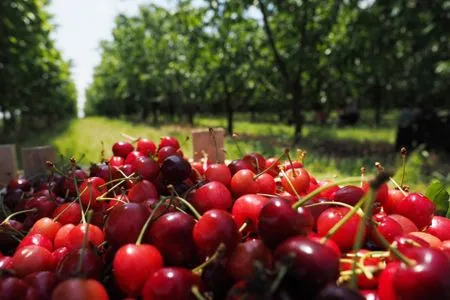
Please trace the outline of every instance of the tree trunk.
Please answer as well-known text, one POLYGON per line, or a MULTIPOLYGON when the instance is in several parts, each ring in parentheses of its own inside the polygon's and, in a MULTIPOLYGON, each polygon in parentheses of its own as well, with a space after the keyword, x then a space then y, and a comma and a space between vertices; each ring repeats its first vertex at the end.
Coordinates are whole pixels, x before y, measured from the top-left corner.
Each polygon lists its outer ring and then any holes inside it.
POLYGON ((152 123, 153 125, 157 125, 158 123, 158 103, 156 102, 153 103, 152 114, 152 123))
POLYGON ((225 103, 226 105, 227 123, 227 131, 230 136, 233 134, 233 115, 234 113, 231 101, 231 96, 228 92, 226 95, 225 103))
POLYGON ((380 83, 379 80, 377 80, 374 87, 374 98, 375 118, 375 122, 376 126, 380 126, 381 122, 381 118, 382 100, 382 88, 380 83))
POLYGON ((293 82, 291 86, 292 102, 292 113, 294 128, 294 137, 293 141, 295 145, 296 144, 301 140, 303 123, 303 116, 301 112, 301 100, 303 92, 301 83, 296 81, 294 82, 293 82))

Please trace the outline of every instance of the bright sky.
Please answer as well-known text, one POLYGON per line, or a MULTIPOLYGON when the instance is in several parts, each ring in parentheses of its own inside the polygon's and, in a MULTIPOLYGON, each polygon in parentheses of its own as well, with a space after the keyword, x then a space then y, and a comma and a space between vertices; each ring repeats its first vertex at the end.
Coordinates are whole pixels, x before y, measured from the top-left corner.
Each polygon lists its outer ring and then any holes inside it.
POLYGON ((85 98, 84 91, 91 81, 94 67, 100 62, 99 42, 105 39, 109 39, 114 25, 114 19, 120 12, 128 15, 137 13, 139 5, 149 3, 154 3, 165 7, 169 7, 173 4, 171 0, 53 0, 49 8, 50 12, 54 15, 54 21, 58 26, 55 36, 57 46, 62 52, 64 58, 72 60, 73 64, 72 74, 76 84, 78 92, 78 100, 79 114, 81 113, 85 98))

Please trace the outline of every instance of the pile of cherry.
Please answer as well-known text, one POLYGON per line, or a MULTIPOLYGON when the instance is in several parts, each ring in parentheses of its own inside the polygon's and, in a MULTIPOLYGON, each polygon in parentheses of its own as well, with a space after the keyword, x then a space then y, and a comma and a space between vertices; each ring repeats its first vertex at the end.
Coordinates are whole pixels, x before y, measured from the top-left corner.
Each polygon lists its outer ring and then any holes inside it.
POLYGON ((266 158, 254 152, 228 164, 211 162, 205 157, 204 162, 191 162, 183 156, 179 143, 174 137, 162 137, 158 146, 147 139, 115 143, 112 148, 113 157, 84 171, 73 158, 62 167, 48 162, 49 176, 36 182, 21 178, 11 181, 2 197, 0 214, 5 214, 0 224, 0 299, 78 299, 365 299, 435 299, 450 299, 450 219, 435 214, 435 204, 425 196, 393 185, 391 177, 379 167, 372 177, 365 175, 339 180, 319 181, 303 167, 302 154, 292 161, 287 150, 278 158, 266 158))

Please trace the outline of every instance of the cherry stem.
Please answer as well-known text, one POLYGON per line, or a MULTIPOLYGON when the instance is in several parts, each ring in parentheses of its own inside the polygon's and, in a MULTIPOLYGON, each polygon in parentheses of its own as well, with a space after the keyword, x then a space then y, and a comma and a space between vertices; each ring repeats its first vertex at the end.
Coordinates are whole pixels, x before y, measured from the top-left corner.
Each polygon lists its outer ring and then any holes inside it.
POLYGON ((186 200, 178 196, 175 197, 175 198, 182 202, 185 206, 187 206, 194 215, 197 218, 195 219, 200 219, 201 217, 200 213, 186 200))
POLYGON ((37 208, 33 208, 33 209, 24 210, 13 213, 6 217, 0 224, 0 226, 6 224, 14 217, 18 215, 33 212, 37 212, 38 210, 37 208))
POLYGON ((296 174, 294 166, 289 153, 289 149, 285 149, 285 154, 287 157, 293 173, 293 176, 294 178, 297 177, 297 174, 296 174))
POLYGON ((407 196, 407 194, 399 184, 391 177, 389 178, 392 183, 400 190, 405 197, 407 196))
POLYGON ((120 178, 111 180, 97 187, 101 188, 115 182, 121 182, 121 183, 127 180, 136 180, 140 178, 141 177, 131 177, 136 173, 132 173, 124 178, 120 178))
POLYGON ((75 202, 76 204, 77 199, 76 199, 73 201, 59 213, 53 218, 53 222, 56 222, 62 214, 63 215, 75 202))
POLYGON ((140 232, 135 244, 139 246, 142 242, 145 232, 146 232, 149 225, 153 218, 160 206, 164 204, 165 202, 165 200, 160 200, 162 201, 158 202, 152 210, 151 214, 150 215, 144 224, 140 232))
POLYGON ((247 219, 240 227, 238 230, 240 232, 244 231, 247 226, 251 223, 251 220, 249 219, 247 219))
POLYGON ((124 133, 121 134, 121 135, 129 140, 133 143, 137 142, 140 138, 136 138, 124 133))
POLYGON ((100 160, 101 162, 105 162, 106 161, 105 158, 105 149, 103 140, 100 141, 101 145, 100 160))
POLYGON ((193 285, 191 289, 192 294, 194 295, 197 300, 207 300, 202 294, 199 289, 197 285, 193 285))
MULTIPOLYGON (((336 205, 346 207, 350 209, 350 210, 354 207, 346 203, 334 201, 325 201, 323 202, 316 203, 305 205, 303 206, 307 208, 324 205, 336 205)), ((364 214, 364 213, 360 208, 356 213, 362 217, 364 214)))
POLYGON ((226 249, 226 248, 225 244, 221 243, 216 250, 213 255, 204 262, 198 266, 193 269, 192 270, 193 273, 200 273, 204 268, 210 264, 215 261, 223 255, 226 249))
POLYGON ((402 164, 402 173, 401 182, 400 186, 403 186, 406 172, 406 161, 407 149, 404 147, 401 148, 402 164))
POLYGON ((241 149, 238 142, 237 143, 236 137, 238 137, 238 134, 234 133, 232 135, 232 139, 237 149, 240 156, 241 157, 243 157, 244 156, 242 151, 241 150, 241 149))
POLYGON ((314 197, 319 194, 323 191, 331 187, 337 186, 341 184, 346 184, 351 183, 360 182, 361 178, 362 177, 350 177, 345 179, 339 180, 337 180, 333 182, 328 183, 316 189, 305 196, 305 197, 301 198, 299 197, 300 200, 293 204, 293 208, 296 209, 301 206, 314 197))
POLYGON ((413 266, 417 263, 415 261, 409 258, 402 253, 396 248, 391 245, 384 237, 379 231, 376 227, 372 229, 375 235, 381 244, 385 247, 397 258, 408 266, 413 266))
POLYGON ((277 274, 277 276, 270 287, 270 292, 269 290, 270 295, 273 295, 275 293, 289 269, 286 265, 281 265, 277 274))
POLYGON ((213 141, 215 147, 216 159, 216 163, 220 163, 219 158, 219 150, 214 129, 213 128, 209 128, 209 132, 213 141))
POLYGON ((77 180, 75 174, 73 174, 74 185, 79 203, 80 207, 82 222, 84 225, 86 222, 85 211, 83 210, 83 206, 80 198, 83 192, 84 193, 86 191, 87 187, 82 191, 82 193, 79 192, 77 180))
POLYGON ((284 153, 268 167, 259 173, 254 176, 253 175, 253 180, 256 180, 257 178, 271 170, 276 164, 280 162, 280 161, 286 154, 286 152, 284 153))
POLYGON ((77 274, 80 274, 81 272, 87 247, 88 246, 89 228, 90 222, 93 214, 92 210, 88 210, 90 211, 87 211, 86 215, 85 232, 84 232, 82 248, 81 247, 82 252, 79 259, 77 269, 77 274))
MULTIPOLYGON (((301 201, 302 201, 300 196, 293 185, 288 176, 284 170, 280 169, 280 173, 285 177, 288 184, 290 186, 298 200, 294 205, 301 201)), ((296 172, 294 171, 296 170, 292 169, 293 172, 296 172)), ((295 210, 298 207, 294 207, 295 210)))

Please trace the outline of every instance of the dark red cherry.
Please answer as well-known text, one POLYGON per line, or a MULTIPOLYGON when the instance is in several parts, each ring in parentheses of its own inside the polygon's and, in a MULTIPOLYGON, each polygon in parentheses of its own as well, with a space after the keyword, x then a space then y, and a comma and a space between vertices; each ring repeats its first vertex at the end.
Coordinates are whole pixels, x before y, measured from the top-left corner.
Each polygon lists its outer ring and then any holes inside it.
POLYGON ((433 217, 434 216, 435 206, 428 198, 421 194, 417 193, 410 193, 401 201, 397 203, 396 207, 394 209, 394 213, 402 215, 406 217, 412 221, 420 230, 430 225, 433 217))
MULTIPOLYGON (((375 200, 381 204, 382 205, 383 205, 388 201, 389 195, 389 189, 387 184, 382 184, 378 189, 376 192, 375 196, 375 200)), ((367 193, 370 188, 369 183, 367 182, 363 182, 362 187, 363 191, 367 193)))
POLYGON ((330 284, 320 291, 316 297, 313 299, 318 300, 365 300, 365 297, 361 295, 358 291, 342 286, 337 286, 333 284, 330 284))
POLYGON ((261 238, 270 248, 274 248, 289 237, 300 235, 305 235, 312 230, 313 223, 313 219, 308 210, 304 208, 300 208, 301 212, 294 210, 289 203, 283 200, 284 199, 273 198, 266 203, 261 210, 259 216, 258 233, 261 238))
POLYGON ((57 280, 56 276, 54 272, 46 271, 41 272, 33 273, 26 276, 24 280, 27 284, 35 289, 37 293, 40 300, 50 299, 53 290, 57 284, 57 280))
POLYGON ((163 147, 158 150, 158 163, 162 164, 164 160, 168 157, 173 155, 182 156, 181 152, 179 151, 175 148, 170 146, 165 146, 167 147, 163 147))
POLYGON ((168 299, 187 300, 195 300, 196 298, 192 292, 192 287, 201 285, 199 276, 186 269, 174 267, 167 267, 159 270, 152 274, 147 281, 144 286, 142 294, 142 300, 164 300, 168 299))
POLYGON ((226 186, 220 182, 216 181, 212 181, 207 183, 196 190, 193 198, 192 203, 197 210, 201 214, 211 209, 221 209, 229 211, 232 205, 232 196, 230 192, 226 186))
POLYGON ((271 157, 273 158, 268 158, 265 162, 265 169, 270 169, 266 172, 269 174, 274 177, 278 176, 279 172, 279 168, 280 162, 278 158, 277 158, 271 157))
POLYGON ((100 257, 89 247, 85 248, 76 249, 72 250, 68 253, 65 256, 56 267, 56 275, 59 280, 63 280, 67 279, 71 277, 78 277, 78 276, 86 278, 100 279, 103 267, 103 263, 100 257), (81 262, 81 269, 80 266, 80 260, 81 262))
POLYGON ((225 246, 228 254, 232 253, 239 241, 240 235, 236 223, 231 215, 227 212, 223 210, 214 209, 204 213, 195 225, 193 231, 193 238, 199 252, 205 257, 210 256, 215 252, 222 242, 225 246))
POLYGON ((52 300, 58 300, 62 299, 67 300, 82 300, 86 299, 105 300, 110 300, 107 292, 102 284, 96 280, 90 279, 73 278, 59 283, 55 289, 52 294, 52 300))
POLYGON ((61 196, 65 196, 68 190, 69 196, 77 196, 77 190, 75 186, 75 182, 76 180, 78 186, 80 184, 89 177, 87 175, 83 170, 79 169, 74 170, 76 171, 69 171, 65 179, 63 184, 63 188, 61 196))
POLYGON ((61 247, 56 249, 52 252, 52 254, 55 264, 56 267, 70 251, 67 247, 61 247))
POLYGON ((302 295, 305 297, 313 295, 329 284, 335 283, 339 275, 339 258, 333 250, 326 246, 305 237, 297 236, 288 239, 279 245, 274 252, 274 263, 288 266, 288 272, 285 277, 283 286, 293 294, 302 295))
POLYGON ((217 260, 212 262, 203 268, 201 275, 202 284, 206 291, 213 293, 213 299, 225 299, 228 292, 233 285, 233 280, 229 274, 226 268, 225 264, 225 260, 217 260))
POLYGON ((15 277, 6 277, 8 278, 0 279, 0 291, 1 299, 4 300, 10 300, 27 299, 28 286, 27 285, 23 280, 15 277))
POLYGON ((158 193, 154 185, 150 182, 146 180, 142 180, 137 183, 129 190, 128 195, 130 202, 133 202, 138 203, 143 202, 149 199, 158 199, 159 197, 158 193))
POLYGON ((81 202, 85 208, 87 207, 94 208, 94 209, 101 206, 103 202, 96 199, 103 195, 107 192, 106 181, 99 177, 91 177, 86 180, 81 184, 79 188, 80 194, 80 198, 81 202))
POLYGON ((419 237, 412 235, 403 235, 395 238, 396 245, 399 251, 403 253, 407 253, 411 248, 422 247, 430 247, 430 244, 424 240, 419 237))
POLYGON ((166 180, 170 183, 179 183, 188 178, 190 174, 191 170, 191 166, 188 161, 181 157, 177 155, 173 155, 166 158, 162 164, 161 169, 162 174, 165 180, 166 180))
POLYGON ((160 142, 158 146, 158 149, 160 149, 164 147, 169 146, 176 148, 174 149, 179 149, 180 147, 179 141, 174 137, 170 136, 164 136, 160 138, 160 142))
POLYGON ((114 155, 117 156, 121 157, 125 159, 134 149, 133 145, 131 144, 132 143, 119 141, 119 142, 114 143, 112 150, 114 155))
POLYGON ((272 254, 269 248, 267 248, 261 240, 257 239, 252 239, 245 242, 238 244, 236 248, 233 253, 228 260, 227 265, 227 269, 232 278, 236 281, 243 280, 249 278, 254 273, 253 267, 255 262, 260 262, 265 268, 270 270, 272 267, 272 254))
POLYGON ((248 224, 244 232, 256 232, 258 227, 259 217, 260 212, 263 207, 269 200, 268 198, 259 195, 253 194, 249 194, 242 196, 235 201, 232 208, 232 214, 236 222, 238 227, 241 227, 246 221, 248 224))
POLYGON ((228 167, 230 171, 232 176, 241 170, 249 170, 253 172, 256 172, 256 170, 249 162, 239 159, 237 160, 231 161, 228 165, 228 167))
POLYGON ((197 252, 192 233, 195 223, 194 218, 190 215, 179 212, 171 212, 163 215, 153 222, 146 234, 146 239, 159 250, 164 258, 165 265, 176 266, 190 266, 195 261, 195 257, 197 252))
POLYGON ((151 141, 147 139, 143 138, 142 138, 138 140, 136 145, 137 151, 139 151, 143 153, 147 156, 150 156, 155 154, 156 152, 156 144, 151 141))
POLYGON ((353 206, 363 197, 364 193, 364 192, 360 187, 349 185, 348 185, 341 188, 335 192, 334 197, 334 201, 338 202, 342 202, 353 206))
POLYGON ((133 164, 133 166, 137 174, 141 176, 144 179, 150 181, 154 181, 157 177, 160 171, 160 168, 158 163, 151 158, 143 156, 144 157, 138 157, 133 164))
POLYGON ((252 154, 248 154, 243 157, 242 160, 246 161, 251 164, 256 171, 257 172, 261 172, 265 167, 265 159, 261 154, 257 153, 250 153, 252 154))
POLYGON ((28 200, 25 204, 25 209, 31 209, 35 208, 38 211, 28 213, 26 218, 24 221, 24 226, 27 228, 31 228, 34 223, 38 220, 45 217, 51 217, 53 213, 57 206, 56 202, 44 196, 40 196, 38 197, 34 197, 28 200))
POLYGON ((150 214, 147 208, 142 203, 126 203, 128 204, 119 205, 113 208, 110 212, 104 227, 105 239, 113 248, 117 249, 123 245, 136 242, 137 239, 142 228, 150 214))
POLYGON ((6 188, 7 188, 7 192, 9 193, 16 190, 20 190, 26 192, 30 191, 32 186, 32 184, 29 180, 22 177, 18 177, 20 178, 13 179, 9 182, 6 188))
POLYGON ((207 168, 205 172, 205 176, 206 180, 210 182, 212 181, 216 181, 220 182, 226 186, 230 183, 231 177, 231 173, 228 167, 224 164, 217 163, 215 164, 210 164, 207 168))

